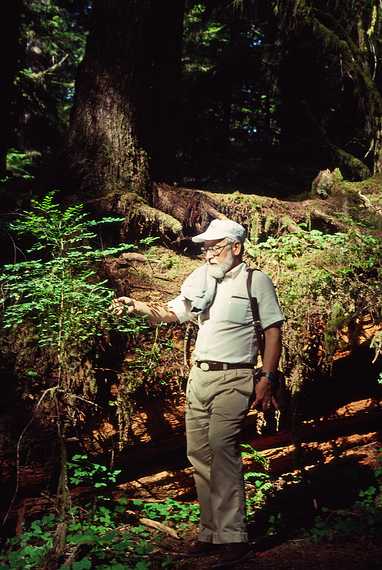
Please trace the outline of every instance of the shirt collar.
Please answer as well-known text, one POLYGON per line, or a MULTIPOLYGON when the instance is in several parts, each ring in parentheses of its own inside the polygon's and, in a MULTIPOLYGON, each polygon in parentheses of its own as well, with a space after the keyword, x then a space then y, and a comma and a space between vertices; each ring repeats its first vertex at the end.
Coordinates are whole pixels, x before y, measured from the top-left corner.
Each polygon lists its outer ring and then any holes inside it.
POLYGON ((244 262, 241 262, 240 264, 236 266, 231 269, 225 274, 224 279, 229 278, 234 278, 238 275, 245 265, 244 262))

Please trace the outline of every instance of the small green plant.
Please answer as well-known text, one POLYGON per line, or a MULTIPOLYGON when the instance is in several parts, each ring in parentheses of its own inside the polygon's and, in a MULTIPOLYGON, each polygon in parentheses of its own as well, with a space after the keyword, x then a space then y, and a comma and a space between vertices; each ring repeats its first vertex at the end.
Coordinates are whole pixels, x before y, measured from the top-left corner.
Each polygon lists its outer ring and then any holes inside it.
POLYGON ((241 455, 243 459, 250 460, 252 469, 245 470, 244 477, 245 482, 250 483, 252 488, 247 491, 247 511, 249 516, 253 514, 255 510, 262 507, 273 488, 273 484, 270 476, 268 472, 270 467, 268 459, 249 444, 241 444, 242 451, 241 455), (257 467, 257 469, 252 468, 257 467))
POLYGON ((35 177, 31 174, 30 170, 33 165, 33 161, 41 156, 41 153, 35 151, 25 152, 12 148, 8 150, 6 158, 6 167, 9 172, 15 176, 22 178, 25 180, 31 180, 35 177))
POLYGON ((115 293, 97 277, 95 265, 107 257, 136 247, 128 244, 106 249, 97 249, 91 246, 96 238, 94 229, 97 225, 117 222, 118 218, 107 218, 93 222, 85 212, 82 205, 75 205, 63 210, 54 200, 54 193, 50 193, 40 201, 32 200, 32 209, 23 213, 10 227, 17 235, 34 237, 34 244, 26 251, 28 259, 5 266, 0 280, 3 327, 14 331, 21 330, 25 327, 31 327, 37 344, 55 355, 58 381, 56 390, 68 391, 73 383, 73 373, 83 357, 94 345, 96 339, 112 328, 134 335, 148 329, 143 318, 125 315, 117 319, 107 310, 115 293))
MULTIPOLYGON (((96 344, 95 340, 111 329, 128 329, 134 334, 147 328, 145 321, 138 318, 132 319, 126 315, 120 319, 115 318, 108 309, 115 293, 97 275, 95 265, 105 258, 133 248, 132 244, 124 244, 116 248, 98 249, 94 247, 97 236, 93 229, 99 225, 120 221, 116 218, 108 218, 98 221, 91 220, 81 205, 74 205, 65 209, 55 202, 54 193, 50 193, 41 200, 33 200, 31 210, 23 212, 11 225, 11 229, 18 236, 24 236, 34 241, 27 251, 25 260, 5 266, 0 281, 3 326, 15 335, 32 337, 34 342, 46 353, 51 368, 48 386, 44 391, 42 383, 28 364, 24 368, 31 370, 27 377, 35 383, 35 394, 40 384, 41 394, 37 399, 36 410, 45 401, 51 405, 59 419, 57 432, 61 453, 59 482, 57 492, 60 521, 65 523, 69 501, 65 440, 66 430, 82 416, 81 402, 92 406, 96 387, 94 371, 90 370, 87 378, 77 382, 76 373, 80 370, 83 359, 96 344)), ((79 458, 76 465, 77 477, 82 468, 82 477, 92 478, 95 487, 102 487, 116 476, 116 472, 107 474, 101 467, 89 463, 85 471, 79 458)))
POLYGON ((109 469, 104 465, 91 462, 86 454, 75 454, 68 463, 69 477, 69 481, 72 485, 87 484, 92 484, 96 489, 105 488, 111 484, 115 484, 118 476, 122 471, 119 469, 109 469))
POLYGON ((250 444, 242 443, 241 446, 241 456, 243 459, 247 459, 251 460, 251 463, 256 464, 262 467, 265 471, 269 471, 270 463, 268 459, 260 452, 253 448, 250 444))
POLYGON ((5 267, 0 282, 2 288, 4 312, 3 320, 5 329, 19 326, 28 320, 33 322, 36 328, 38 343, 42 346, 49 346, 57 349, 61 357, 70 343, 78 346, 101 334, 102 326, 106 326, 108 315, 107 310, 114 293, 106 286, 106 282, 97 280, 94 265, 109 255, 114 255, 134 247, 130 244, 102 250, 92 248, 91 243, 97 237, 93 230, 96 225, 120 221, 116 218, 106 218, 97 222, 90 219, 84 211, 82 205, 76 205, 63 210, 54 200, 54 193, 50 193, 40 201, 32 201, 33 210, 24 212, 10 227, 18 236, 31 235, 36 241, 28 250, 29 259, 5 267))
POLYGON ((137 499, 132 501, 132 505, 140 511, 143 516, 153 520, 157 520, 166 523, 172 522, 173 524, 182 528, 191 524, 195 524, 199 521, 200 511, 198 503, 186 503, 177 501, 170 498, 162 502, 149 502, 137 499))
POLYGON ((41 567, 43 561, 53 545, 53 530, 58 522, 53 515, 45 515, 42 519, 33 521, 30 525, 20 536, 9 539, 6 551, 0 554, 0 566, 1 570, 9 568, 13 570, 27 570, 41 567))

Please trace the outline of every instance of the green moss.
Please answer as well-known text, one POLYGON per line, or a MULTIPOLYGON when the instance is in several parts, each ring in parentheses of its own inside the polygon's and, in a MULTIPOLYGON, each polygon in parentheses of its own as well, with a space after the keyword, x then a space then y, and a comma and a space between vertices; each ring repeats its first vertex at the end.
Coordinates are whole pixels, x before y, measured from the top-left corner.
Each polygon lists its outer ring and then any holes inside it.
POLYGON ((324 341, 325 349, 329 355, 334 354, 337 347, 338 340, 337 335, 338 331, 344 327, 344 325, 348 323, 350 318, 351 318, 347 309, 339 302, 335 302, 332 307, 329 315, 328 316, 327 324, 324 333, 324 341))
POLYGON ((344 327, 350 326, 359 333, 360 326, 352 326, 365 316, 370 314, 376 323, 382 327, 382 242, 358 228, 345 233, 325 234, 316 230, 287 234, 277 238, 270 237, 267 241, 252 246, 247 252, 255 259, 256 265, 272 276, 276 284, 280 301, 286 316, 284 331, 284 366, 291 382, 299 369, 298 378, 308 378, 315 374, 328 370, 335 352, 343 348, 339 333, 344 327))
POLYGON ((361 178, 362 179, 366 178, 370 176, 370 171, 368 167, 360 160, 354 156, 340 148, 333 145, 331 145, 331 150, 334 156, 334 160, 339 161, 341 168, 344 168, 349 173, 349 177, 357 179, 361 178))

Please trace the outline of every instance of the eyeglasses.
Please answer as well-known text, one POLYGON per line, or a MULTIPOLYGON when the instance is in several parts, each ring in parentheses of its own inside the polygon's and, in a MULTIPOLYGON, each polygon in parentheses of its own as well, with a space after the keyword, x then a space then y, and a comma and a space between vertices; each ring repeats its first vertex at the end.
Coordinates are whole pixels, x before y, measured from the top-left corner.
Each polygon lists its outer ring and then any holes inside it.
POLYGON ((227 243, 219 247, 218 245, 207 247, 202 247, 201 250, 203 254, 211 254, 215 257, 219 256, 224 249, 228 246, 232 244, 228 243, 227 243))

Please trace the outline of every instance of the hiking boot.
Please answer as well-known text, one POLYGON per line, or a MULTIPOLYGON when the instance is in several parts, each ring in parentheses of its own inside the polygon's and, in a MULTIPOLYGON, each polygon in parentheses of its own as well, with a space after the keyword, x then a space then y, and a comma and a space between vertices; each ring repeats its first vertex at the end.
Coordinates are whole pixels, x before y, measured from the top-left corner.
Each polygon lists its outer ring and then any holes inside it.
POLYGON ((222 545, 218 544, 211 543, 199 541, 196 541, 185 551, 184 556, 189 557, 199 557, 211 555, 216 553, 221 549, 222 545))
POLYGON ((210 567, 214 569, 229 567, 233 566, 235 564, 245 560, 249 558, 252 553, 252 549, 248 542, 242 543, 227 543, 223 545, 224 549, 219 558, 219 561, 210 567))

